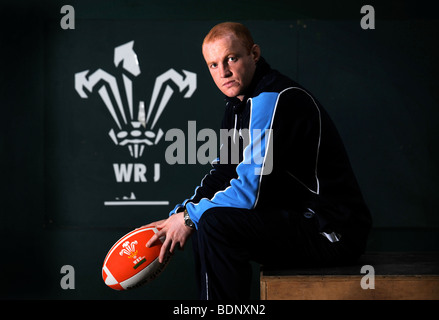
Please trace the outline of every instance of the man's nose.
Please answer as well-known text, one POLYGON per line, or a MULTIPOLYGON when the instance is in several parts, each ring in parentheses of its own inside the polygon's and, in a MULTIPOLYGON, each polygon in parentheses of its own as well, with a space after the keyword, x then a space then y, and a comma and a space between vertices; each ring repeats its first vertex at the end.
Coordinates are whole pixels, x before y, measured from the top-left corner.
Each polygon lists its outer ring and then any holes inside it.
POLYGON ((228 64, 224 63, 220 65, 220 75, 222 78, 226 78, 231 76, 232 74, 232 72, 231 72, 229 67, 228 64))

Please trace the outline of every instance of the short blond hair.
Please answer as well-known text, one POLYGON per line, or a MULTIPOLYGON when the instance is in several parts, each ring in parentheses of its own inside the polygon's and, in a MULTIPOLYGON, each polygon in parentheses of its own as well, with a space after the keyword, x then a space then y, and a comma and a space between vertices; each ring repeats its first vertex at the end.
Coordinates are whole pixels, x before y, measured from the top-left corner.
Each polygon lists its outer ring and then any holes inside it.
POLYGON ((224 22, 218 24, 214 26, 204 38, 203 45, 209 42, 211 42, 224 37, 231 34, 235 35, 248 51, 249 54, 254 44, 252 36, 249 30, 243 24, 235 22, 224 22))

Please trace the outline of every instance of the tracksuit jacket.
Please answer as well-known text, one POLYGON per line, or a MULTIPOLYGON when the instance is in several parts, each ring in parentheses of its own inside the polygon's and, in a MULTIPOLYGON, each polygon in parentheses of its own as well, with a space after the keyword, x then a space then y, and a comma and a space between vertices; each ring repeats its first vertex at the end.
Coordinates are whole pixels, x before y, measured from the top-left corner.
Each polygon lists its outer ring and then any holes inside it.
POLYGON ((222 123, 220 157, 212 162, 212 170, 204 177, 191 198, 176 206, 169 214, 175 213, 185 207, 192 221, 197 225, 204 212, 214 207, 230 207, 271 212, 283 210, 317 216, 320 232, 348 238, 364 246, 371 224, 371 216, 362 196, 342 141, 333 123, 319 102, 306 90, 298 84, 273 69, 262 58, 258 61, 255 74, 243 100, 226 97, 225 113, 222 123))

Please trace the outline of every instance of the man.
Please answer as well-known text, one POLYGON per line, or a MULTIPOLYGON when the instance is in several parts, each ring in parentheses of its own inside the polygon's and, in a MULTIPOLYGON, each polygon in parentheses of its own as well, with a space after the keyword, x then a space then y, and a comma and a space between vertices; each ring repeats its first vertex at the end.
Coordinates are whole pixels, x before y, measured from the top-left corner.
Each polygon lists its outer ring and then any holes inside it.
POLYGON ((204 178, 192 198, 175 207, 168 218, 151 224, 162 228, 150 241, 148 246, 164 235, 166 237, 159 257, 162 262, 166 250, 173 252, 176 247, 183 247, 191 235, 201 299, 249 299, 251 279, 251 260, 266 265, 271 264, 283 266, 306 265, 326 265, 352 262, 363 253, 371 223, 371 216, 361 194, 342 142, 327 113, 312 95, 298 84, 272 69, 262 57, 260 47, 254 43, 250 33, 243 24, 227 22, 216 25, 205 37, 202 47, 202 52, 214 82, 226 97, 226 106, 222 126, 229 134, 223 137, 220 158, 212 164, 213 168, 204 178))

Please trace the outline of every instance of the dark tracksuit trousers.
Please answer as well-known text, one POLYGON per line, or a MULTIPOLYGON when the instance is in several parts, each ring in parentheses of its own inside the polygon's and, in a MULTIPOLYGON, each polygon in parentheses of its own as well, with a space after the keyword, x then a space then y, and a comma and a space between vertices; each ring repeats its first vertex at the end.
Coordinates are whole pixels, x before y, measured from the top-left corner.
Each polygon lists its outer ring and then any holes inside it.
POLYGON ((339 242, 331 242, 318 232, 318 224, 315 217, 306 214, 283 211, 278 213, 230 208, 213 208, 204 213, 198 224, 198 230, 193 234, 192 238, 195 260, 197 281, 201 299, 205 300, 246 299, 250 297, 252 274, 251 260, 266 265, 282 266, 284 264, 290 266, 334 265, 340 263, 348 263, 355 260, 362 253, 348 246, 342 237, 339 242))

